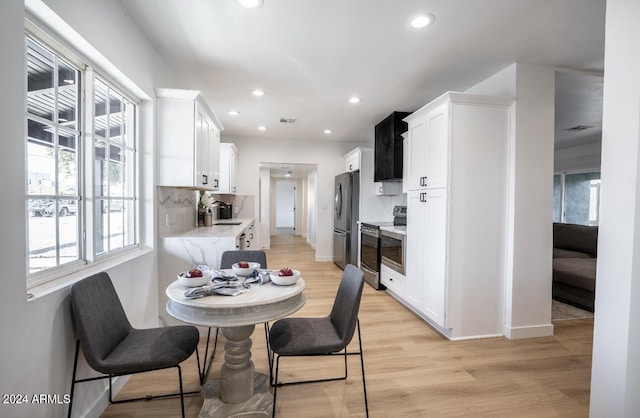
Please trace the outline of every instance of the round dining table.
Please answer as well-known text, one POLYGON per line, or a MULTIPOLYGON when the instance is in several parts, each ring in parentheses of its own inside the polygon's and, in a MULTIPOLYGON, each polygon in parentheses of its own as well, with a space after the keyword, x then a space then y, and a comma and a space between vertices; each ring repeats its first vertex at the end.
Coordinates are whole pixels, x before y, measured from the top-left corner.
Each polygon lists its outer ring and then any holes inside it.
MULTIPOLYGON (((288 316, 299 310, 305 303, 304 291, 306 284, 303 278, 299 278, 293 285, 280 286, 270 282, 262 285, 252 284, 250 289, 236 296, 214 295, 197 298, 187 298, 184 293, 190 289, 176 281, 170 284, 165 291, 168 298, 166 309, 171 316, 183 322, 201 326, 220 328, 226 339, 224 346, 225 354, 219 377, 210 379, 200 387, 205 401, 198 417, 271 416, 273 401, 269 388, 269 376, 262 373, 256 373, 251 357, 252 335, 256 324, 273 321, 288 316)), ((232 270, 222 270, 227 274, 232 274, 232 270)))

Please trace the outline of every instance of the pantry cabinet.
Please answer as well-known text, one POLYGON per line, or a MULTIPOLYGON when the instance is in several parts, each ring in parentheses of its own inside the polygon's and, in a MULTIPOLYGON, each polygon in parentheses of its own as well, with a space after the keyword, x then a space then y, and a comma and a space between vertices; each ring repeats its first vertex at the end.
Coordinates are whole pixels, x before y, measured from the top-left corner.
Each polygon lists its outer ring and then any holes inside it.
POLYGON ((413 295, 410 304, 415 311, 451 339, 472 338, 502 335, 506 257, 507 195, 508 159, 511 99, 449 92, 405 118, 408 123, 407 146, 409 150, 407 173, 404 186, 407 191, 407 257, 405 293, 413 295))
POLYGON ((220 143, 220 185, 218 193, 225 194, 237 194, 237 169, 238 151, 235 145, 231 143, 220 143))
POLYGON ((216 116, 209 106, 200 92, 195 90, 161 89, 156 89, 157 123, 158 185, 162 186, 183 187, 213 191, 218 191, 220 182, 219 157, 220 132, 223 128, 216 116))

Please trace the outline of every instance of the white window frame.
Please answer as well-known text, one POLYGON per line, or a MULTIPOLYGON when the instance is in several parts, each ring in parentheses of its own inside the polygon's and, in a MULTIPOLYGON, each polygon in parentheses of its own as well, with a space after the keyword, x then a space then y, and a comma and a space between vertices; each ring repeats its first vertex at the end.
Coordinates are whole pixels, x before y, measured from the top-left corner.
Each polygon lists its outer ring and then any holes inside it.
MULTIPOLYGON (((129 90, 113 80, 110 71, 91 65, 90 60, 76 58, 82 54, 72 52, 56 39, 25 18, 25 45, 27 35, 80 69, 81 73, 81 103, 80 107, 78 148, 79 168, 78 213, 84 214, 78 223, 80 242, 80 260, 49 268, 36 273, 29 274, 27 269, 26 283, 27 287, 27 299, 33 297, 32 290, 40 286, 56 288, 55 282, 68 276, 86 269, 95 270, 97 264, 128 260, 135 256, 134 252, 141 248, 139 195, 140 197, 140 157, 139 153, 140 139, 140 98, 129 90), (135 134, 133 159, 135 178, 133 187, 134 195, 130 198, 134 203, 131 213, 133 225, 131 232, 134 236, 133 244, 97 255, 95 251, 95 187, 93 182, 95 157, 94 126, 94 105, 93 100, 94 78, 96 74, 104 82, 124 96, 135 105, 135 134)), ((29 264, 29 244, 28 226, 25 225, 27 252, 25 263, 29 264)), ((25 88, 25 124, 27 120, 27 93, 25 88)), ((26 160, 27 132, 25 132, 25 167, 27 167, 26 160)), ((30 198, 26 192, 25 203, 30 198)), ((29 186, 25 183, 25 192, 29 186)))
MULTIPOLYGON (((592 169, 568 170, 554 173, 554 176, 559 174, 560 178, 560 223, 566 223, 566 205, 565 201, 566 193, 566 176, 569 175, 596 173, 596 172, 601 174, 601 168, 594 168, 592 169)), ((600 194, 600 190, 601 184, 597 185, 597 200, 595 213, 596 217, 595 222, 591 222, 591 218, 589 225, 599 225, 600 194)))

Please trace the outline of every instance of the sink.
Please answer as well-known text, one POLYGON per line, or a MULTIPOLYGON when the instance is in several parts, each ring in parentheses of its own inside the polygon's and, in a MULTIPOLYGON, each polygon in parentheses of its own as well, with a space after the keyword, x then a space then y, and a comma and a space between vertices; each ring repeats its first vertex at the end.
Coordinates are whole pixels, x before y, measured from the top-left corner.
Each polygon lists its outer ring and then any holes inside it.
POLYGON ((212 225, 226 225, 235 226, 240 225, 243 223, 241 222, 217 222, 212 225))

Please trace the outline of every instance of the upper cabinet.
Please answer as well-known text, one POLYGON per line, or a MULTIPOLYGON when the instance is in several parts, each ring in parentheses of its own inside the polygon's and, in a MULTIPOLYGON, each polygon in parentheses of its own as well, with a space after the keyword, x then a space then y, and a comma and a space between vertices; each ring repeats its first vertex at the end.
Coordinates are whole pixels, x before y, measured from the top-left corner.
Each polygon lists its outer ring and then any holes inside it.
POLYGON ((436 102, 434 105, 420 109, 406 119, 410 121, 408 129, 407 150, 408 157, 407 162, 406 176, 403 180, 405 192, 414 190, 447 187, 448 151, 449 104, 436 102))
POLYGON ((224 194, 237 194, 237 169, 238 151, 236 146, 231 143, 220 143, 220 186, 218 192, 224 194))
POLYGON ((407 123, 402 120, 410 114, 406 112, 394 112, 375 126, 374 176, 374 182, 389 181, 401 181, 403 174, 403 142, 402 135, 407 129, 407 123))
POLYGON ((361 150, 360 148, 356 148, 345 155, 345 168, 346 172, 351 172, 360 170, 361 150))
POLYGON ((220 184, 220 133, 223 128, 218 119, 200 92, 195 90, 161 89, 156 89, 157 123, 158 186, 185 187, 218 192, 220 184))

